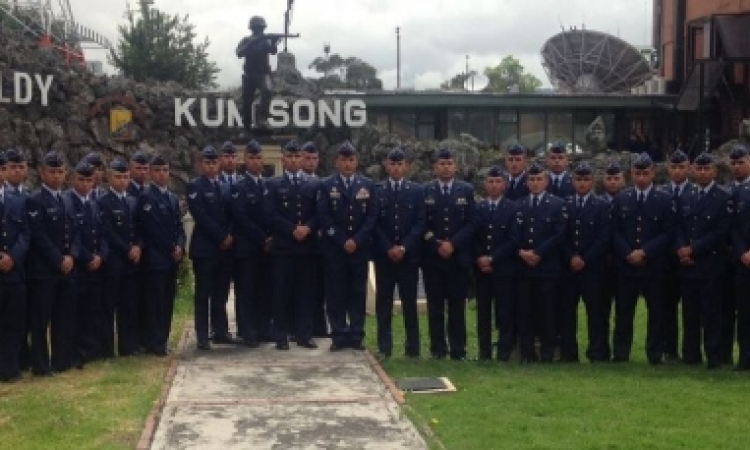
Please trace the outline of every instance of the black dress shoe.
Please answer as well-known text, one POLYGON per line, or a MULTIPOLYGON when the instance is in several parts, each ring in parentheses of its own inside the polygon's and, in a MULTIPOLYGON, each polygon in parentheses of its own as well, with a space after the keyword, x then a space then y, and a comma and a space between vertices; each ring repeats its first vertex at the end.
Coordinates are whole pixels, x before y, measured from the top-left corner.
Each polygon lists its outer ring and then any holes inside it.
POLYGON ((198 341, 197 345, 197 349, 202 350, 211 350, 211 346, 209 342, 207 340, 205 341, 198 341))
POLYGON ((55 374, 55 372, 51 370, 38 371, 32 369, 32 373, 34 376, 43 377, 53 377, 55 374))
POLYGON ((237 342, 232 338, 233 337, 229 334, 224 334, 220 335, 215 335, 213 339, 213 342, 217 344, 233 344, 237 342))
POLYGON ((244 346, 251 348, 258 348, 260 345, 260 341, 256 338, 251 338, 247 339, 243 339, 242 343, 243 343, 244 346))
POLYGON ((661 358, 650 358, 649 360, 649 364, 653 366, 658 366, 663 364, 663 362, 661 358))
POLYGON ((0 382, 7 383, 12 383, 17 381, 21 379, 21 374, 20 372, 12 375, 4 375, 0 376, 0 382))
POLYGON ((742 363, 742 362, 736 365, 732 370, 738 372, 746 371, 750 371, 750 362, 746 362, 742 363))
POLYGON ((420 358, 420 353, 418 352, 406 352, 405 355, 407 358, 418 359, 420 358))
POLYGON ((345 347, 339 343, 334 343, 336 342, 332 343, 329 349, 332 352, 336 352, 344 350, 347 347, 345 347))
POLYGON ((318 348, 318 346, 314 340, 309 338, 307 339, 298 339, 296 342, 297 346, 309 349, 314 349, 318 348))
POLYGON ((611 359, 611 362, 616 363, 624 363, 629 362, 629 359, 624 357, 616 356, 611 359))
POLYGON ((279 350, 289 350, 290 348, 288 340, 284 339, 285 340, 281 340, 277 341, 276 345, 276 349, 279 350))
POLYGON ((356 342, 358 343, 353 343, 350 347, 351 349, 359 351, 363 351, 366 350, 366 346, 361 342, 356 342))
POLYGON ((430 358, 434 360, 443 360, 445 359, 447 355, 446 354, 438 353, 432 353, 430 358))

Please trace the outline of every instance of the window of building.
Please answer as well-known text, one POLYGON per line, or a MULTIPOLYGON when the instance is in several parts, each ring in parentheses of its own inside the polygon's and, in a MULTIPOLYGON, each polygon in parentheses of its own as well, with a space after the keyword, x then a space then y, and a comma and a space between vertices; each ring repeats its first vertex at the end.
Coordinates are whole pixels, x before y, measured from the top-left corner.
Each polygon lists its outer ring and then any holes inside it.
POLYGON ((545 133, 545 114, 542 112, 534 112, 530 113, 519 113, 519 142, 523 145, 533 154, 542 154, 545 150, 545 144, 546 140, 545 133))
POLYGON ((458 138, 461 133, 465 132, 468 128, 467 113, 463 110, 449 110, 448 115, 448 138, 458 138))
POLYGON ((575 112, 574 140, 577 149, 585 151, 599 151, 614 148, 614 137, 616 136, 615 115, 614 113, 603 111, 585 110, 575 112))
POLYGON ((415 138, 417 123, 417 116, 415 112, 411 111, 400 111, 392 114, 391 129, 392 132, 397 134, 406 138, 415 138))
POLYGON ((431 140, 435 139, 436 127, 436 113, 433 111, 423 111, 418 113, 417 134, 417 138, 421 140, 431 140))
POLYGON ((480 141, 489 143, 493 142, 493 115, 491 111, 481 111, 479 112, 471 112, 469 115, 468 125, 469 125, 467 132, 480 141))
POLYGON ((573 114, 569 112, 568 113, 562 112, 549 112, 547 118, 547 133, 548 147, 555 143, 561 143, 567 147, 569 153, 577 151, 572 147, 573 138, 573 114))

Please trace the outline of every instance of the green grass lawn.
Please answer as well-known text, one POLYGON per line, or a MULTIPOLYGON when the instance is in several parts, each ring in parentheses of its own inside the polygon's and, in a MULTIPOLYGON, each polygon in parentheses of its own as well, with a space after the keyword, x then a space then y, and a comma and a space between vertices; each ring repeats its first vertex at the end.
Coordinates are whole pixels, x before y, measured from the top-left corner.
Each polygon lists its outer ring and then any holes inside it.
MULTIPOLYGON (((0 449, 135 449, 147 416, 160 394, 165 374, 172 358, 158 358, 150 356, 140 356, 93 363, 79 371, 74 369, 51 378, 36 378, 26 373, 21 381, 11 384, 0 384, 0 449)), ((175 349, 187 319, 192 319, 192 298, 189 289, 180 289, 176 305, 170 346, 175 349)))
MULTIPOLYGON (((394 357, 381 363, 392 379, 408 377, 449 377, 459 392, 438 394, 408 394, 409 415, 424 429, 429 429, 446 448, 459 450, 488 449, 709 449, 749 449, 747 433, 750 420, 750 374, 732 372, 728 367, 715 372, 704 368, 679 365, 649 366, 644 355, 645 314, 643 306, 639 305, 632 362, 628 364, 582 364, 522 365, 517 363, 435 361, 427 359, 411 360, 402 356, 403 324, 401 315, 394 318, 395 340, 394 357)), ((471 302, 467 316, 469 336, 469 356, 477 357, 476 313, 471 302)), ((374 317, 368 317, 368 345, 377 350, 374 317)), ((429 355, 426 317, 421 321, 422 355, 429 355)), ((578 329, 582 355, 586 341, 583 329, 578 329)))

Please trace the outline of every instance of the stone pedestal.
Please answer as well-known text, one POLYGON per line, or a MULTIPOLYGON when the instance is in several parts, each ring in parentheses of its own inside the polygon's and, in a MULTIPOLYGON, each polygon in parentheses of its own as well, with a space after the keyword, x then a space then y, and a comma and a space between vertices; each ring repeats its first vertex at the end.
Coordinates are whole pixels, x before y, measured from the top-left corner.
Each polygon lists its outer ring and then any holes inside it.
POLYGON ((296 58, 293 53, 286 52, 282 52, 277 55, 277 72, 297 72, 296 63, 296 58))

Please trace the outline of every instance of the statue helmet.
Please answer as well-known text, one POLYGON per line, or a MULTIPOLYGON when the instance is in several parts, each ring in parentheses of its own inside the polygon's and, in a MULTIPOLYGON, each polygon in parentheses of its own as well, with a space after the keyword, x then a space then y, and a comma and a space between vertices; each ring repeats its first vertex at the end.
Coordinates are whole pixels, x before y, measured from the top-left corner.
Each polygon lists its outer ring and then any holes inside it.
POLYGON ((260 16, 254 16, 250 18, 249 23, 249 29, 253 30, 256 29, 265 29, 267 26, 266 22, 264 18, 260 16))

